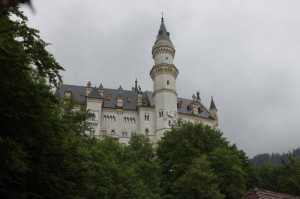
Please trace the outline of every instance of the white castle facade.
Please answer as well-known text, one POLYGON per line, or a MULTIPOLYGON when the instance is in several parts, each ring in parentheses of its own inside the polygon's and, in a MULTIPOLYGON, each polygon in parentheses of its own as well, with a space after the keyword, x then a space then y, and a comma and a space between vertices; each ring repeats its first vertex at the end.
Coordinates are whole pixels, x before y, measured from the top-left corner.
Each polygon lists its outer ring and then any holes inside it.
POLYGON ((123 90, 121 86, 117 89, 104 88, 101 83, 99 87, 92 87, 90 82, 85 86, 80 86, 61 84, 59 89, 56 92, 57 97, 62 100, 71 96, 80 104, 84 104, 95 116, 90 122, 92 127, 91 134, 101 139, 106 136, 111 136, 123 143, 127 144, 133 134, 144 134, 150 138, 153 142, 157 142, 171 127, 176 121, 180 119, 184 121, 199 122, 214 127, 218 125, 217 109, 212 98, 209 110, 202 104, 198 91, 196 96, 194 93, 192 99, 187 99, 178 97, 176 89, 176 81, 179 71, 173 63, 175 53, 175 49, 170 39, 170 35, 166 28, 162 17, 160 28, 155 42, 152 48, 152 53, 154 61, 154 66, 150 69, 150 75, 153 82, 153 91, 142 91, 135 80, 135 86, 130 90, 123 90))

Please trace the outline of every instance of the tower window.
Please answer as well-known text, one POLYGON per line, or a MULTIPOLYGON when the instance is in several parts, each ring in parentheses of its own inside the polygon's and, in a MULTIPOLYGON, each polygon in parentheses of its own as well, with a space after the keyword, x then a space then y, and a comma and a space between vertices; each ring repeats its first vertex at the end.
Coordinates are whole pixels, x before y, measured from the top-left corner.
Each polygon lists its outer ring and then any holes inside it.
POLYGON ((167 80, 167 85, 169 85, 169 80, 167 80))
POLYGON ((169 119, 168 124, 169 122, 169 126, 171 126, 171 121, 169 119))
POLYGON ((159 117, 163 117, 163 110, 160 110, 159 113, 159 117))

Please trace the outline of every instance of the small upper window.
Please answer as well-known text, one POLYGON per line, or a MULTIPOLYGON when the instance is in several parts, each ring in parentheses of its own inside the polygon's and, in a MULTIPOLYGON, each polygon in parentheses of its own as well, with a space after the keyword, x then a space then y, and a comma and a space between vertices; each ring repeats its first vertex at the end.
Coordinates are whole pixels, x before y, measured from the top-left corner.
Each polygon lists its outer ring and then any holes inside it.
POLYGON ((149 121, 150 120, 150 116, 147 112, 144 116, 145 121, 149 121))
POLYGON ((169 80, 167 80, 167 85, 169 85, 169 80))

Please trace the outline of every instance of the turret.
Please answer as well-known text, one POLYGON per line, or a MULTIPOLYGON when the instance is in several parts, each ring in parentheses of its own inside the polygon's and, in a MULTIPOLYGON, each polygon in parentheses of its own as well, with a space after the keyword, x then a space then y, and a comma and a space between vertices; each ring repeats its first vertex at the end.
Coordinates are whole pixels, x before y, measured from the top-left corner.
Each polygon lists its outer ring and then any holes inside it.
POLYGON ((179 72, 173 63, 173 60, 175 56, 175 49, 172 43, 170 38, 170 34, 167 30, 165 26, 163 16, 156 40, 152 48, 152 54, 154 61, 154 65, 150 72, 151 77, 153 81, 153 93, 155 109, 156 127, 156 140, 158 140, 163 136, 165 132, 171 128, 170 125, 175 118, 176 120, 177 104, 176 79, 179 72))
POLYGON ((211 98, 211 102, 210 106, 209 111, 211 115, 211 117, 217 120, 218 120, 217 111, 218 111, 216 107, 212 96, 211 98))

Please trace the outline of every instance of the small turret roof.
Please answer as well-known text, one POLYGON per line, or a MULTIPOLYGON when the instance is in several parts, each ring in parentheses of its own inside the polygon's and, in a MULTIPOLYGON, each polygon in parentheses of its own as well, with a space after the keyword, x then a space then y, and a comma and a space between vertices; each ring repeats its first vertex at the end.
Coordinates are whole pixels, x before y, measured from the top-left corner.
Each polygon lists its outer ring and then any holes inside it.
POLYGON ((85 97, 90 98, 102 99, 103 98, 100 94, 97 88, 93 88, 91 92, 85 97))
POLYGON ((160 28, 158 33, 157 38, 155 42, 156 43, 161 40, 166 40, 172 43, 169 36, 170 35, 169 31, 168 33, 164 23, 164 19, 162 16, 161 21, 161 23, 160 28))
POLYGON ((216 109, 217 111, 217 109, 213 100, 213 97, 211 97, 211 102, 209 110, 214 109, 216 109))

